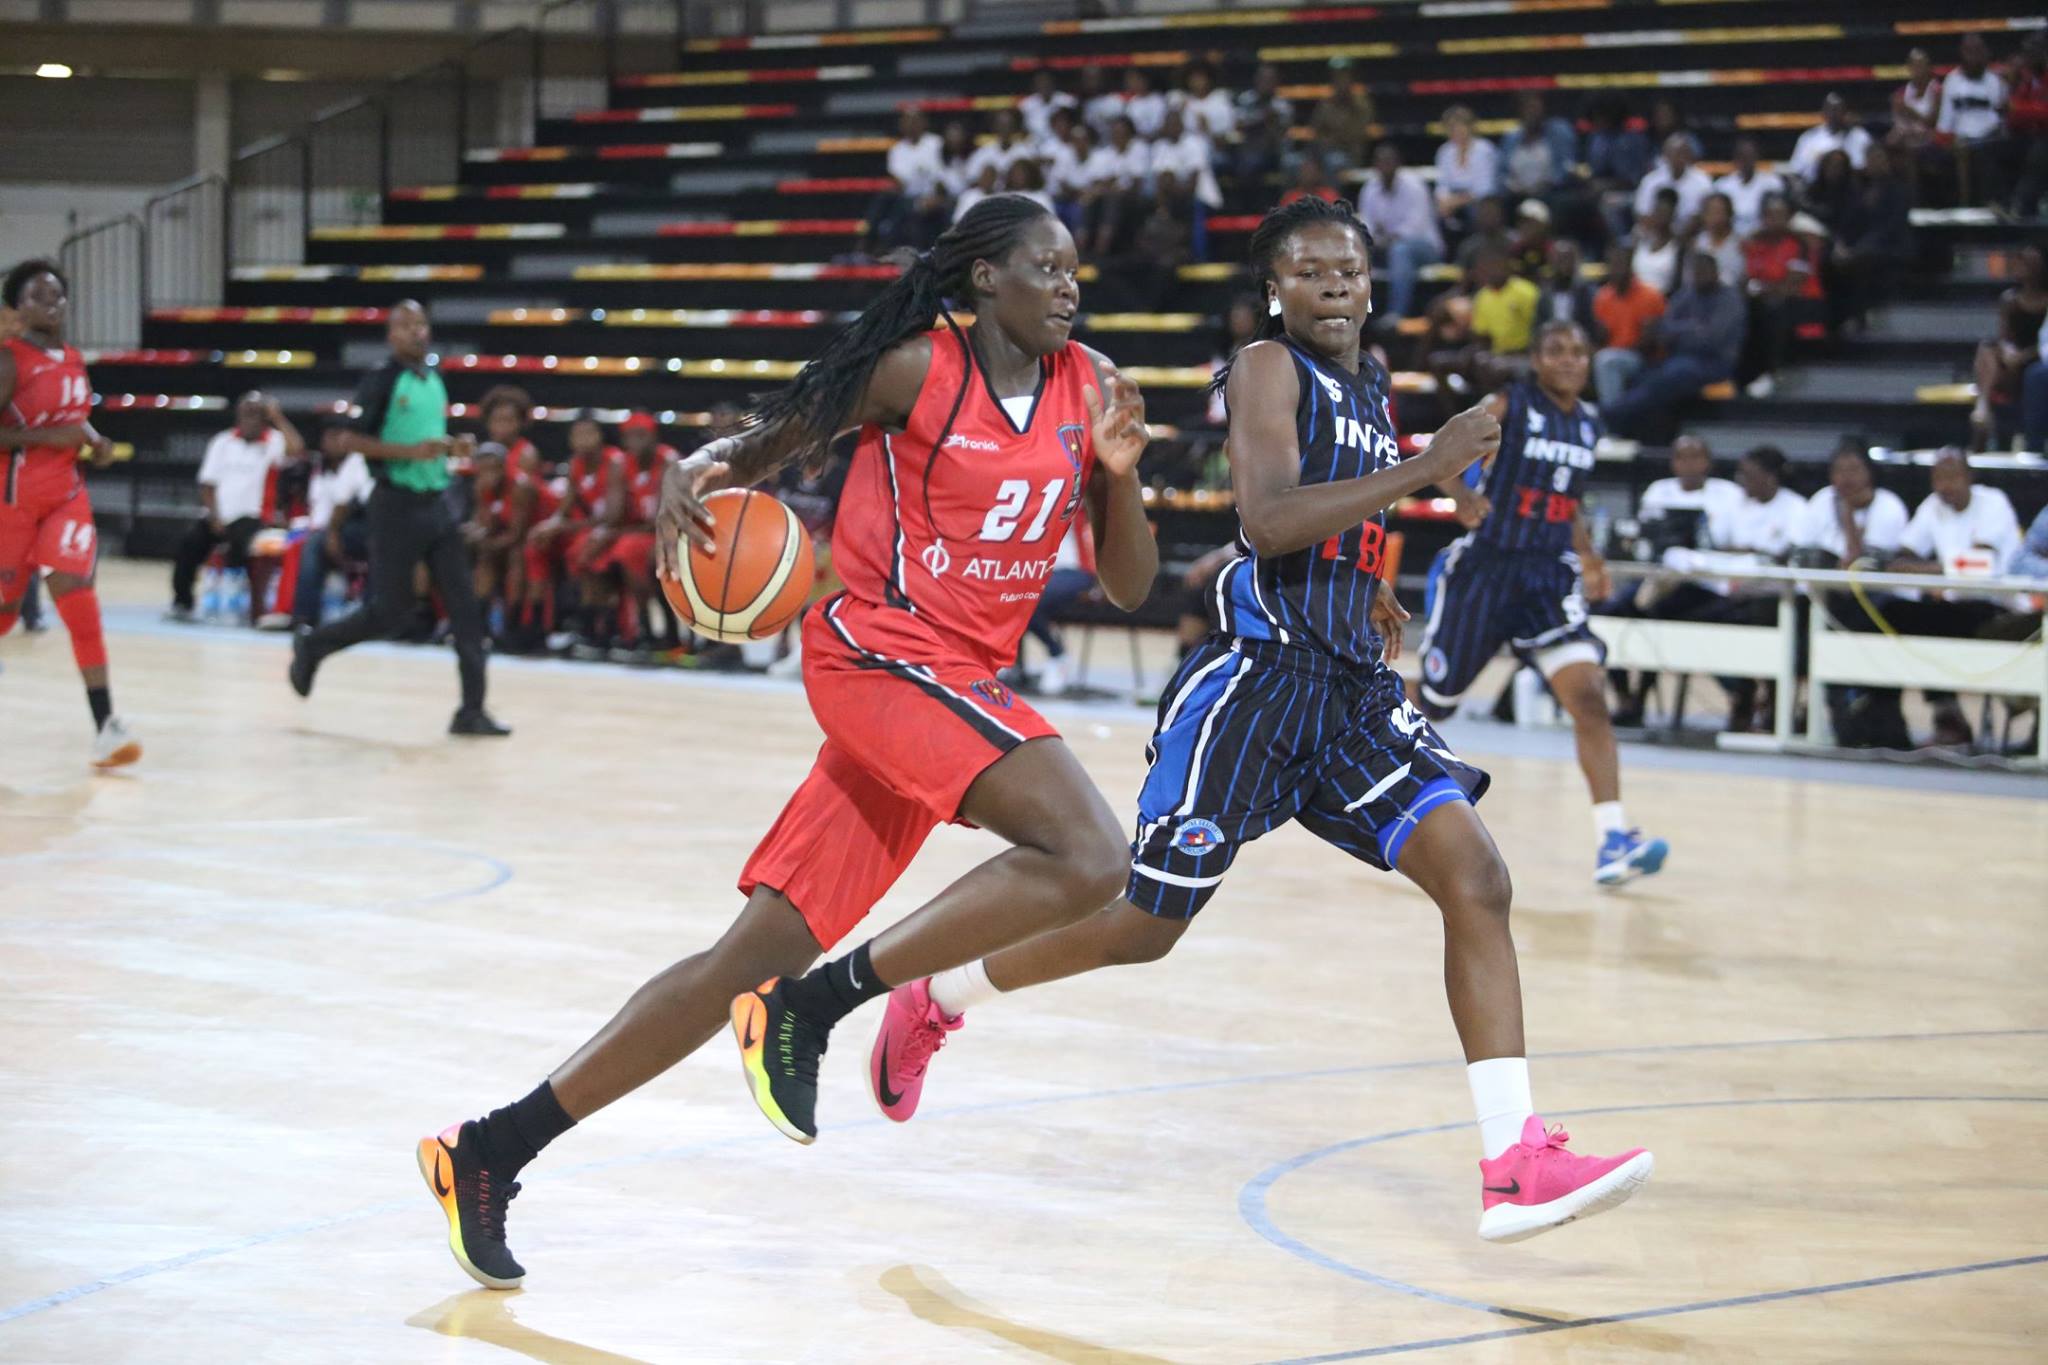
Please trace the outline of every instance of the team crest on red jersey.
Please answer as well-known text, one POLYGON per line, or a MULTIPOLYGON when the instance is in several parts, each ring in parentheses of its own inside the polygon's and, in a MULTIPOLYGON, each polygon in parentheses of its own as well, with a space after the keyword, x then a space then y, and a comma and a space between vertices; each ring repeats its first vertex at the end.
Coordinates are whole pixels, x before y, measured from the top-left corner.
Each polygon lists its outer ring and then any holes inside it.
POLYGON ((1007 710, 1013 707, 1015 700, 1015 694, 1009 687, 992 678, 978 679, 970 684, 970 689, 977 696, 990 705, 1007 710))

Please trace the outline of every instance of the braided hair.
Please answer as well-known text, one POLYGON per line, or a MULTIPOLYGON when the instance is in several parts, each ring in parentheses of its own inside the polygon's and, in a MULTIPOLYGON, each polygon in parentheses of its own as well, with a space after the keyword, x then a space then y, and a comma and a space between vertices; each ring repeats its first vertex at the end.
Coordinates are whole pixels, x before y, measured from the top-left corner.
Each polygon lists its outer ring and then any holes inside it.
MULTIPOLYGON (((1347 201, 1328 201, 1313 195, 1308 195, 1269 211, 1262 219, 1251 237, 1248 254, 1261 309, 1257 330, 1245 345, 1282 338, 1286 332, 1283 318, 1271 309, 1266 287, 1274 278, 1274 262, 1292 237, 1306 228, 1330 223, 1356 232, 1362 248, 1369 254, 1373 244, 1371 234, 1347 201)), ((1219 367, 1211 382, 1211 393, 1224 390, 1236 355, 1219 367)))
POLYGON ((46 258, 34 258, 21 262, 8 271, 0 288, 0 303, 9 308, 17 308, 28 285, 36 277, 45 274, 53 275, 68 296, 69 283, 58 263, 46 258))
POLYGON ((902 273, 784 387, 757 398, 746 420, 748 426, 785 425, 799 437, 791 458, 808 464, 822 460, 827 447, 844 426, 882 354, 899 343, 928 329, 941 317, 957 331, 946 301, 972 301, 971 269, 977 260, 999 260, 1016 248, 1028 227, 1052 212, 1024 195, 998 194, 982 199, 938 238, 930 251, 918 254, 902 273))

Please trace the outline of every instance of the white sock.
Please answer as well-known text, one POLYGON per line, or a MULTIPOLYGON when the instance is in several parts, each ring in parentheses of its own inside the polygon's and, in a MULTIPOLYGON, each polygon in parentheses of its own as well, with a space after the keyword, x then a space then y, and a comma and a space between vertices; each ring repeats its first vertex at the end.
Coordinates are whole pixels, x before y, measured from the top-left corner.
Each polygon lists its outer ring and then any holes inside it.
POLYGON ((934 975, 930 980, 930 994, 933 1001, 950 1018, 956 1018, 972 1006, 993 999, 1002 992, 990 982, 984 959, 934 975))
POLYGON ((1481 1134, 1483 1154, 1489 1160, 1496 1158, 1520 1140, 1525 1121, 1534 1113, 1527 1061, 1525 1057, 1501 1057, 1482 1060, 1468 1064, 1468 1081, 1481 1134))
POLYGON ((1597 835, 1604 839, 1606 835, 1616 832, 1624 832, 1629 828, 1622 803, 1617 800, 1609 802, 1597 802, 1592 805, 1592 813, 1597 835))

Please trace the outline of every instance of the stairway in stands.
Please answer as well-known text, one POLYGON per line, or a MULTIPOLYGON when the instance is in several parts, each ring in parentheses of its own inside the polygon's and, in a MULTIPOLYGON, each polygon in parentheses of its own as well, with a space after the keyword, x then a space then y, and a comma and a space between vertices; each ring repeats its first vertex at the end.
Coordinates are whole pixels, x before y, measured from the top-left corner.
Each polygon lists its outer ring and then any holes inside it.
MULTIPOLYGON (((382 351, 383 308, 408 295, 429 303, 452 396, 470 403, 494 382, 518 381, 549 409, 537 439, 559 454, 563 420, 580 406, 652 408, 679 427, 786 376, 894 270, 848 260, 882 171, 898 107, 915 100, 944 119, 1013 105, 1037 68, 1144 67, 1165 85, 1189 61, 1211 61, 1234 91, 1260 60, 1278 63, 1299 120, 1322 92, 1332 57, 1348 58, 1411 165, 1429 164, 1448 103, 1472 104, 1491 134, 1505 127, 1517 92, 1541 88, 1568 114, 1594 91, 1622 92, 1639 110, 1668 93, 1718 160, 1742 131, 1759 137, 1767 159, 1785 156, 1830 89, 1842 92, 1862 119, 1880 121, 1910 45, 1930 45, 1943 65, 1961 31, 1987 30, 2002 53, 2038 21, 2020 0, 1973 0, 1962 18, 1930 20, 1920 0, 1812 0, 1795 8, 1762 0, 1661 4, 1641 0, 1450 1, 1054 22, 965 36, 929 28, 691 42, 674 71, 617 80, 607 108, 541 123, 535 146, 471 151, 459 184, 396 188, 371 222, 315 230, 300 266, 235 268, 224 308, 164 310, 146 320, 143 350, 93 357, 107 430, 136 444, 144 526, 185 516, 199 452, 235 392, 260 385, 300 419, 330 418, 382 351)), ((1895 445, 1961 437, 1965 405, 1923 401, 1930 384, 1967 375, 1970 339, 1989 326, 1997 286, 1979 250, 1958 277, 1906 286, 1907 306, 1767 403, 1727 402, 1711 414, 1731 454, 1753 433, 1793 434, 1794 454, 1821 454, 1845 422, 1895 445)), ((1252 217, 1229 216, 1211 225, 1211 263, 1184 267, 1171 312, 1142 311, 1122 279, 1091 278, 1080 335, 1130 367, 1147 387, 1153 419, 1169 425, 1198 417, 1220 316, 1244 281, 1239 263, 1252 217)), ((1427 376, 1402 376, 1404 426, 1427 431, 1439 417, 1427 376)))

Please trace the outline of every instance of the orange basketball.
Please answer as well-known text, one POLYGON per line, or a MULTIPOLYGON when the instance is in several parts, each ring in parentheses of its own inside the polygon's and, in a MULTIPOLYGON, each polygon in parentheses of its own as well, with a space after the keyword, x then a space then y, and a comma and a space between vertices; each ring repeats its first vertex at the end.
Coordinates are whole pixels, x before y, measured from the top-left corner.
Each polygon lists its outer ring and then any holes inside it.
POLYGON ((677 550, 683 574, 679 579, 661 578, 665 597, 682 622, 700 635, 729 644, 774 637, 799 615, 808 602, 815 575, 814 556, 807 531, 793 512, 773 496, 752 490, 727 490, 710 494, 703 500, 714 521, 715 552, 708 555, 684 536, 677 550))

